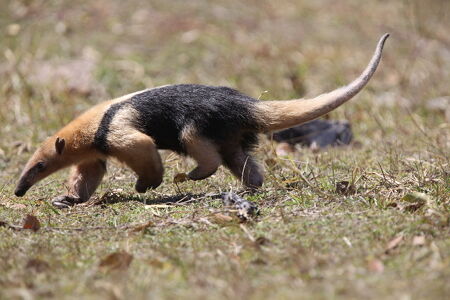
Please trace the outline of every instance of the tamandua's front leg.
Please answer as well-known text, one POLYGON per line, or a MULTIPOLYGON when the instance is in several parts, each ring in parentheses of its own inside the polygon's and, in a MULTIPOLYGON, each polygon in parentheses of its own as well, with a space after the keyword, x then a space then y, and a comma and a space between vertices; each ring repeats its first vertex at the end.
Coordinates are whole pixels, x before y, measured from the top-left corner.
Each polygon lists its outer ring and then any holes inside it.
POLYGON ((72 167, 71 173, 68 184, 69 189, 68 194, 59 196, 52 200, 53 205, 59 208, 66 208, 77 203, 87 202, 101 182, 103 177, 106 172, 106 161, 99 159, 90 161, 85 161, 72 167))
POLYGON ((112 147, 111 154, 131 168, 135 172, 138 177, 135 187, 136 191, 140 193, 144 193, 149 189, 153 189, 159 186, 162 182, 164 169, 156 145, 150 137, 134 129, 128 129, 123 131, 127 133, 126 137, 117 137, 117 140, 127 141, 119 144, 113 144, 112 147))

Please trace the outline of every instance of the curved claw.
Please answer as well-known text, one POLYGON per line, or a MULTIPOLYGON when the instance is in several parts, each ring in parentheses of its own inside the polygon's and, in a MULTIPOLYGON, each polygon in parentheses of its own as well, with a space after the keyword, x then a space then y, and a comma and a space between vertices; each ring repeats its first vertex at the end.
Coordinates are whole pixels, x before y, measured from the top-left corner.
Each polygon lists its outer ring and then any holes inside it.
POLYGON ((57 208, 62 209, 69 208, 73 206, 78 203, 81 203, 80 199, 76 197, 68 195, 63 195, 56 197, 51 201, 52 205, 56 207, 57 208))

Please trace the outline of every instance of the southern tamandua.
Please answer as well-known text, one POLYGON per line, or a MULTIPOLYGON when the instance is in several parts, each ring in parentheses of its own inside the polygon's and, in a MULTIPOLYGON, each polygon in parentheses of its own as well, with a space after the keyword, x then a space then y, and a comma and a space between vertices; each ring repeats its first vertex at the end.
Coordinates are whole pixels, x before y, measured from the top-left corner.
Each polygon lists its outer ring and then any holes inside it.
POLYGON ((157 187, 162 183, 163 167, 158 149, 168 149, 191 157, 199 164, 187 175, 190 180, 203 180, 215 173, 219 166, 223 164, 227 168, 248 187, 255 188, 262 186, 263 178, 261 170, 250 154, 257 144, 257 135, 261 132, 268 132, 291 127, 316 118, 329 112, 355 96, 368 82, 379 64, 384 44, 390 34, 385 34, 379 41, 374 54, 367 67, 357 79, 345 86, 311 99, 301 99, 278 101, 259 101, 230 88, 189 84, 169 85, 137 92, 96 105, 74 120, 43 142, 27 163, 21 175, 15 191, 16 196, 23 196, 31 186, 58 170, 72 166, 68 194, 57 197, 53 203, 62 206, 87 201, 99 185, 106 171, 106 160, 112 157, 124 163, 134 171, 138 177, 135 188, 140 194, 157 187))

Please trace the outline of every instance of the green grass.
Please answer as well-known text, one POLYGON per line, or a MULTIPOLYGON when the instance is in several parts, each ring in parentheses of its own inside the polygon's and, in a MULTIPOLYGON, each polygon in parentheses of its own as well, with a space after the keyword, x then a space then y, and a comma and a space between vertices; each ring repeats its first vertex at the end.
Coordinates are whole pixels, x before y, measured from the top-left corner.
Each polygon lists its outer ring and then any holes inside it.
POLYGON ((0 207, 0 221, 10 225, 19 225, 27 214, 36 215, 42 226, 37 232, 0 226, 0 298, 109 298, 113 299, 136 298, 332 299, 336 298, 445 299, 450 293, 450 228, 449 109, 444 105, 440 110, 430 107, 431 100, 449 96, 450 69, 449 2, 444 0, 422 1, 294 1, 290 0, 212 1, 103 1, 87 2, 34 0, 30 1, 0 1, 0 207), (24 198, 13 197, 14 185, 27 159, 42 140, 93 104, 143 88, 172 83, 197 83, 232 86, 256 98, 277 99, 316 95, 352 80, 366 64, 378 39, 385 32, 390 32, 382 64, 367 88, 352 101, 329 115, 333 119, 348 119, 356 137, 352 146, 315 151, 299 148, 291 157, 276 157, 274 144, 264 137, 256 155, 265 167, 266 181, 261 191, 245 197, 259 205, 261 215, 241 224, 234 212, 205 194, 241 190, 241 185, 224 168, 202 182, 173 184, 173 175, 193 168, 194 162, 163 152, 166 170, 163 186, 140 196, 133 191, 134 177, 132 172, 110 163, 108 174, 91 202, 61 211, 49 206, 49 200, 63 191, 66 171, 54 175, 32 188, 24 198), (132 255, 131 263, 113 268, 104 258, 122 250, 132 255), (420 191, 430 198, 423 206, 408 202, 403 196, 420 191), (336 192, 335 185, 342 181, 351 181, 357 192, 346 196, 336 192), (401 236, 400 242, 393 246, 391 241, 401 236), (135 228, 149 222, 145 228, 135 228))

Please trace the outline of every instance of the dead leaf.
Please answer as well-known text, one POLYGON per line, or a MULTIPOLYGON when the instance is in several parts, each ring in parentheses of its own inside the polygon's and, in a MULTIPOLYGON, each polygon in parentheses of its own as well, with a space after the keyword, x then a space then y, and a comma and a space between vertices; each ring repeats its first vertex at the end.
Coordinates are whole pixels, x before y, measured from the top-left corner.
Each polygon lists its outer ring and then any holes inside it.
POLYGON ((391 202, 387 204, 386 207, 395 208, 399 208, 399 204, 396 202, 391 202))
POLYGON ((257 258, 255 259, 250 262, 251 264, 260 265, 267 265, 267 262, 263 259, 261 258, 257 258))
POLYGON ((34 231, 35 232, 39 230, 41 226, 39 221, 36 216, 31 215, 27 215, 24 219, 22 228, 25 229, 30 229, 34 231))
POLYGON ((276 166, 277 164, 276 160, 272 158, 269 158, 265 160, 266 165, 270 168, 272 168, 276 166))
POLYGON ((415 246, 421 246, 425 245, 425 236, 414 236, 413 239, 412 244, 415 246))
POLYGON ((153 258, 146 261, 149 265, 157 269, 166 269, 171 267, 171 264, 169 262, 163 261, 159 259, 155 258, 153 258))
POLYGON ((404 210, 408 212, 412 212, 411 213, 416 211, 423 207, 423 204, 418 202, 416 203, 409 204, 404 206, 403 209, 404 210))
POLYGON ((271 243, 269 239, 268 239, 263 236, 259 236, 255 241, 255 245, 257 246, 261 246, 266 245, 266 246, 271 243))
POLYGON ((162 269, 164 267, 164 263, 161 260, 157 259, 151 259, 146 262, 153 267, 160 269, 162 269))
POLYGON ((188 180, 189 180, 189 178, 187 174, 185 173, 179 173, 175 175, 173 179, 173 183, 177 184, 178 183, 184 182, 188 180))
POLYGON ((370 271, 377 273, 382 273, 384 270, 384 265, 382 261, 378 259, 374 258, 368 261, 368 266, 367 266, 370 271))
POLYGON ((112 253, 108 255, 104 258, 101 261, 99 265, 100 268, 107 271, 118 270, 126 270, 129 266, 132 260, 133 260, 133 256, 125 251, 120 251, 118 252, 112 253))
POLYGON ((147 222, 142 224, 139 224, 135 226, 130 228, 131 232, 140 232, 146 229, 147 228, 154 226, 154 222, 150 221, 147 222))
POLYGON ((398 236, 390 241, 387 245, 385 251, 386 254, 398 246, 403 239, 403 236, 398 236))
POLYGON ((277 144, 276 151, 277 156, 287 156, 295 152, 295 147, 288 143, 284 142, 277 144))
POLYGON ((47 262, 37 258, 32 258, 34 259, 31 259, 27 262, 26 267, 27 269, 31 269, 37 272, 43 272, 49 269, 50 267, 48 263, 47 262))
POLYGON ((233 217, 219 213, 217 213, 213 215, 213 221, 218 224, 224 224, 229 223, 233 221, 233 217))

